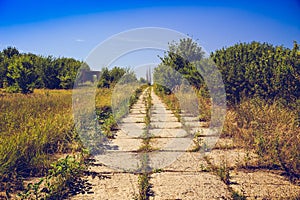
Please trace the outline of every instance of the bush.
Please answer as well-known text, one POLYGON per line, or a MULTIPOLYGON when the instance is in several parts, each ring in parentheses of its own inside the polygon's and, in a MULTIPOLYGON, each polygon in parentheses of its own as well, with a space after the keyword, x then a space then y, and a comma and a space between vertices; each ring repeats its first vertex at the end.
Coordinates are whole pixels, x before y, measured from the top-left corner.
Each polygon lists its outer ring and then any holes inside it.
POLYGON ((300 66, 300 53, 298 44, 294 41, 294 48, 290 49, 265 43, 252 42, 248 44, 244 43, 237 44, 233 46, 215 51, 211 56, 217 65, 222 75, 227 95, 227 100, 229 104, 237 104, 243 100, 243 98, 249 98, 258 97, 270 102, 277 99, 283 99, 286 104, 293 102, 300 97, 300 93, 299 86, 300 82, 299 78, 300 66))

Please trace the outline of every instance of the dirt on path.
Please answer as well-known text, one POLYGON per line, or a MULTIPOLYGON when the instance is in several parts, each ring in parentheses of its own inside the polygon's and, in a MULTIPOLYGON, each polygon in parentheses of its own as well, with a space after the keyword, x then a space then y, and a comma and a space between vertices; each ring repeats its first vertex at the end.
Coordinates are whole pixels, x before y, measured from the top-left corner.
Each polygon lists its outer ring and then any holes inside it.
MULTIPOLYGON (((293 184, 278 171, 254 170, 244 170, 244 166, 256 162, 257 156, 256 154, 234 146, 231 139, 219 139, 215 148, 210 152, 197 151, 197 145, 194 141, 194 134, 200 130, 204 138, 200 141, 211 140, 204 135, 210 133, 209 129, 202 127, 197 118, 182 115, 181 118, 193 126, 192 133, 186 130, 185 125, 166 107, 155 93, 151 91, 151 101, 152 105, 148 135, 151 139, 149 143, 152 150, 147 153, 147 164, 149 168, 149 179, 150 187, 146 199, 156 200, 185 199, 191 200, 206 199, 296 199, 300 197, 300 186, 293 184)), ((95 162, 89 168, 89 172, 84 178, 91 186, 90 191, 83 194, 79 194, 69 199, 77 199, 140 199, 140 192, 139 169, 143 164, 139 150, 143 144, 143 134, 145 134, 145 122, 146 108, 145 99, 146 91, 139 98, 136 104, 132 106, 130 113, 123 119, 115 138, 110 141, 104 154, 94 156, 95 162)))

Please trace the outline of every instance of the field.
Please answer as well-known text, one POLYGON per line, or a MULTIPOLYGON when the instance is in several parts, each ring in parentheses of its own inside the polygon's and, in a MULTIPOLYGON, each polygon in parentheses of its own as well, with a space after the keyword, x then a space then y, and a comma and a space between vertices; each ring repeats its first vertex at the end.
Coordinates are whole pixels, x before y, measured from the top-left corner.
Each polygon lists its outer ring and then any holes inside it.
MULTIPOLYGON (((83 162, 78 156, 84 150, 74 126, 72 108, 72 90, 57 90, 37 89, 31 94, 10 94, 1 92, 0 97, 0 119, 1 117, 0 126, 1 131, 0 140, 0 190, 6 192, 7 196, 16 190, 21 190, 25 189, 22 184, 23 180, 29 177, 41 177, 47 175, 49 170, 54 168, 52 165, 60 158, 64 158, 68 155, 77 155, 77 161, 83 162)), ((101 110, 110 106, 110 100, 111 90, 107 89, 97 91, 101 94, 101 101, 96 106, 101 110)))

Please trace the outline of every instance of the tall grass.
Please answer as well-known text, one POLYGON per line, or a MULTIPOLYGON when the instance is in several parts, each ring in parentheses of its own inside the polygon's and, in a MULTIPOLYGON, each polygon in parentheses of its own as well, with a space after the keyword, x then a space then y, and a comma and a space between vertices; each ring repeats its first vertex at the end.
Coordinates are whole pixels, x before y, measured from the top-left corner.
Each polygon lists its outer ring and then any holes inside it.
MULTIPOLYGON (((271 167, 278 167, 286 171, 288 175, 300 177, 300 129, 298 121, 299 110, 290 108, 281 104, 278 100, 270 104, 260 99, 249 99, 232 108, 228 112, 224 127, 223 136, 232 137, 236 143, 242 146, 253 149, 256 151, 259 156, 259 161, 258 166, 271 167)), ((299 103, 296 103, 295 108, 299 107, 299 103)))
POLYGON ((0 190, 6 189, 6 183, 14 181, 22 177, 43 175, 49 169, 51 161, 53 163, 54 154, 75 151, 81 147, 74 126, 71 110, 71 91, 59 90, 38 90, 33 94, 24 95, 20 94, 0 94, 0 133, 0 190))

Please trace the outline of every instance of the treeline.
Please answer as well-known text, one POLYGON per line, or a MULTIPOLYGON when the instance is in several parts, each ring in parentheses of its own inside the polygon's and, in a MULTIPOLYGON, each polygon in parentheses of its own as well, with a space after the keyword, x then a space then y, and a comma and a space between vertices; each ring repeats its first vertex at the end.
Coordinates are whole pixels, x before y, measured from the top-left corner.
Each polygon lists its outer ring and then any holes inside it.
MULTIPOLYGON (((251 43, 241 43, 227 48, 223 48, 212 53, 209 58, 205 58, 203 50, 191 39, 183 39, 178 43, 174 43, 170 44, 169 49, 161 59, 162 63, 154 71, 154 78, 156 82, 160 80, 168 85, 173 85, 180 84, 178 75, 182 76, 192 85, 204 94, 208 93, 206 84, 202 75, 210 74, 210 77, 206 77, 206 81, 212 81, 214 76, 213 72, 209 72, 209 66, 214 62, 220 71, 225 86, 227 103, 233 105, 237 104, 246 98, 258 97, 267 100, 283 99, 287 103, 295 101, 300 98, 300 56, 299 45, 295 41, 292 49, 286 48, 282 46, 276 46, 266 43, 253 42, 251 43)), ((29 53, 21 53, 15 48, 9 47, 0 52, 0 87, 10 92, 17 92, 28 93, 32 92, 34 88, 67 89, 72 88, 79 68, 89 70, 88 65, 72 58, 55 58, 51 56, 44 57, 29 53)), ((128 82, 136 79, 135 74, 128 69, 117 67, 110 70, 106 68, 102 69, 98 83, 98 87, 103 87, 108 88, 115 85, 122 78, 128 82)), ((161 89, 168 93, 173 89, 162 86, 161 89)))
POLYGON ((296 41, 294 44, 293 49, 286 48, 282 46, 276 46, 266 43, 253 42, 251 43, 240 43, 228 48, 224 48, 211 54, 211 57, 218 67, 222 74, 227 96, 227 101, 232 104, 236 104, 245 98, 259 97, 260 98, 271 101, 278 99, 284 100, 286 103, 293 102, 300 98, 300 55, 299 46, 296 41))
POLYGON ((15 47, 9 47, 0 52, 0 88, 4 88, 7 92, 14 92, 31 93, 34 88, 62 89, 68 89, 72 88, 77 75, 78 69, 80 68, 89 70, 89 66, 81 61, 76 60, 72 58, 55 58, 51 56, 46 57, 40 56, 30 53, 20 53, 15 47))
POLYGON ((216 72, 209 71, 212 65, 216 65, 220 72, 225 86, 226 93, 226 97, 228 105, 236 105, 244 99, 256 97, 269 101, 280 99, 287 103, 294 102, 300 98, 300 53, 298 44, 295 41, 293 49, 286 48, 282 46, 276 46, 266 43, 253 42, 251 43, 241 43, 227 48, 223 48, 212 53, 209 57, 205 57, 201 48, 190 38, 180 40, 180 42, 171 44, 165 55, 161 58, 162 62, 154 71, 154 81, 160 83, 164 83, 164 86, 160 86, 160 90, 169 93, 176 85, 180 85, 182 80, 181 76, 187 80, 193 87, 205 94, 209 93, 206 82, 213 83, 216 78, 216 72), (206 76, 205 82, 202 75, 206 76))

